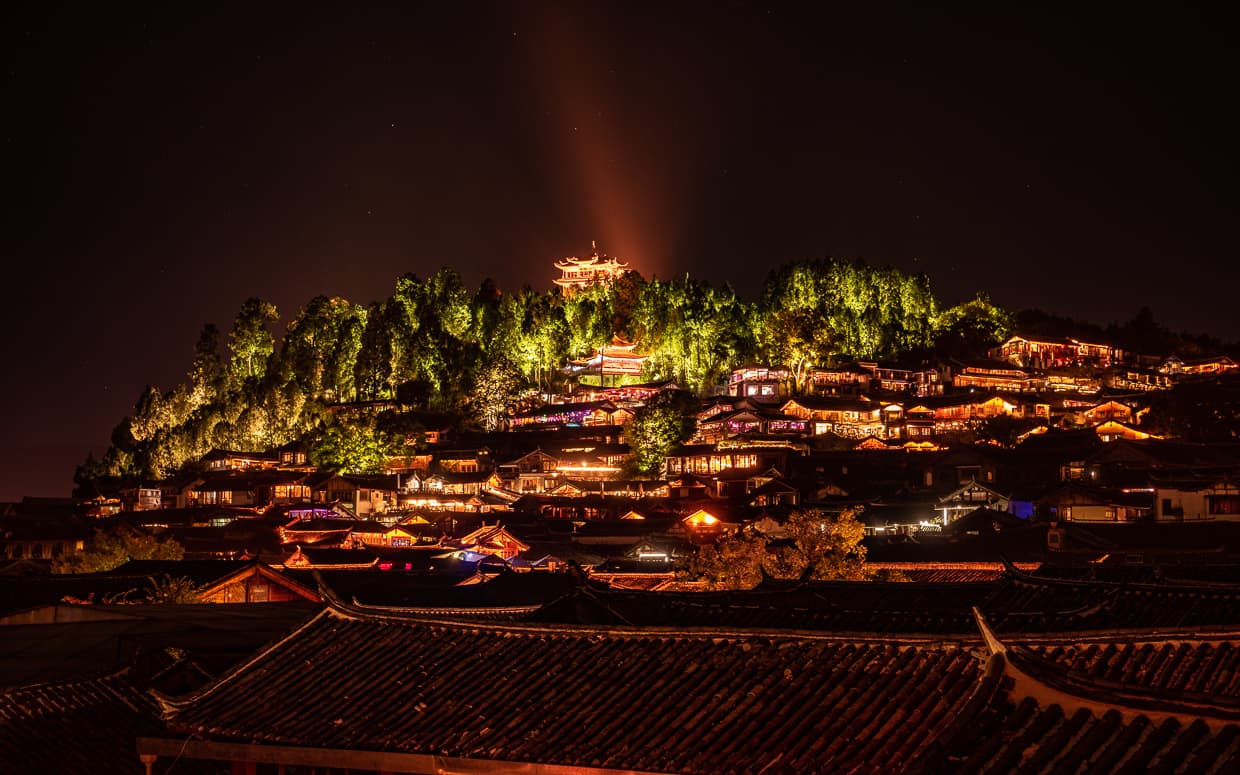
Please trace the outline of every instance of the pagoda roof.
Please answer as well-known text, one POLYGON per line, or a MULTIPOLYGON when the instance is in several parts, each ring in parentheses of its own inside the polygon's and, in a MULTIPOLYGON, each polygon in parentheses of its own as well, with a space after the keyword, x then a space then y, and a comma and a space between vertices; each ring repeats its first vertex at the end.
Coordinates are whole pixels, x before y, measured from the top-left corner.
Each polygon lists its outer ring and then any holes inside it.
POLYGON ((577 257, 569 256, 555 262, 555 266, 562 270, 568 270, 588 268, 613 269, 622 269, 628 266, 628 263, 606 255, 595 252, 594 254, 584 257, 577 257))
POLYGON ((606 355, 610 355, 631 352, 636 346, 636 342, 629 342, 614 336, 611 342, 600 348, 600 352, 606 355))
POLYGON ((627 269, 628 264, 600 253, 596 246, 592 246, 593 254, 585 257, 570 256, 555 262, 555 267, 565 274, 553 281, 558 285, 567 288, 586 286, 597 281, 609 282, 627 269))

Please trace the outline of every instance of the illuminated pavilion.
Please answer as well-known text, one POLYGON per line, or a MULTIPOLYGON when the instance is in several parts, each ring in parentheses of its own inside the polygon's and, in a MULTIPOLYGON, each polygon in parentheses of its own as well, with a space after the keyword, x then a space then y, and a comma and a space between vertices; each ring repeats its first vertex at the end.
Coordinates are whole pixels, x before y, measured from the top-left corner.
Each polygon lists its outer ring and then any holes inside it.
POLYGON ((569 360, 564 370, 566 374, 575 376, 588 375, 597 376, 599 386, 605 386, 609 380, 613 386, 618 385, 623 377, 638 377, 642 372, 642 367, 649 356, 633 353, 637 345, 613 336, 612 342, 597 349, 587 358, 569 360))
POLYGON ((558 285, 565 288, 580 288, 599 283, 610 283, 627 270, 629 265, 599 252, 596 243, 592 241, 592 255, 583 258, 575 257, 567 257, 555 263, 556 267, 563 275, 553 281, 558 285))

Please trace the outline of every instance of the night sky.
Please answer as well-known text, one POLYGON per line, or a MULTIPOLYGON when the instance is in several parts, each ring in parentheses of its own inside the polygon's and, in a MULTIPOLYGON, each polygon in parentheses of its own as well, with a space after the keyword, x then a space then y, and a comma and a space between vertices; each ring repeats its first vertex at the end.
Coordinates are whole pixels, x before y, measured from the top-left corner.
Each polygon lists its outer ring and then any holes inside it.
POLYGON ((1237 257, 1234 53, 1223 18, 1137 15, 1127 10, 1050 13, 1032 8, 984 16, 884 9, 855 17, 810 6, 750 3, 530 3, 311 9, 299 4, 129 6, 35 4, 4 12, 4 299, 0 307, 0 500, 69 493, 74 465, 107 447, 110 433, 149 382, 166 391, 185 377, 199 329, 210 321, 226 332, 243 299, 254 295, 276 302, 286 320, 315 294, 340 295, 362 304, 389 296, 398 275, 455 266, 472 288, 489 275, 504 289, 549 288, 558 257, 587 252, 592 239, 649 278, 688 274, 752 295, 770 269, 788 261, 836 256, 926 273, 943 302, 958 303, 982 289, 1008 308, 1037 307, 1104 324, 1131 319, 1144 304, 1168 327, 1240 340, 1237 257))

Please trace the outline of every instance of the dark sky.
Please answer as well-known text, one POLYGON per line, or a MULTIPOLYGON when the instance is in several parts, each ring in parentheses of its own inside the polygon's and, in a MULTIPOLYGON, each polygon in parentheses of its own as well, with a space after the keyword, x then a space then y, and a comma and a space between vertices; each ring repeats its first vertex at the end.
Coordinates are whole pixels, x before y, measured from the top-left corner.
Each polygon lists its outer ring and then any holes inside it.
POLYGON ((928 274, 939 297, 952 304, 983 290, 1010 309, 1033 306, 1101 323, 1130 319, 1145 304, 1167 326, 1240 340, 1237 314, 1234 55, 1223 18, 1107 10, 1053 14, 1033 7, 980 16, 882 7, 856 16, 811 6, 750 3, 528 3, 307 7, 311 4, 28 5, 4 12, 4 300, 0 307, 0 500, 69 493, 73 465, 108 444, 109 434, 148 382, 166 390, 183 378, 201 325, 212 321, 225 331, 245 297, 269 298, 288 317, 315 294, 341 295, 362 303, 387 297, 400 274, 454 265, 472 287, 489 275, 505 288, 550 286, 553 259, 599 245, 648 277, 687 273, 751 293, 774 265, 807 258, 854 257, 928 274))

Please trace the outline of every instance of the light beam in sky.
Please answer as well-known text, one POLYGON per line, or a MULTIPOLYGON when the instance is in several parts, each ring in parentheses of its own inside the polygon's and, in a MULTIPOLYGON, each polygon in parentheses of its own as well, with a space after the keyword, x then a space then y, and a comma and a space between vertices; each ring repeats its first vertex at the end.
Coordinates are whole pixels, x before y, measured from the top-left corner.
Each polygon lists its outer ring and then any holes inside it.
POLYGON ((704 140, 687 143, 685 137, 707 121, 707 111, 693 111, 700 94, 684 95, 683 80, 693 81, 692 72, 662 72, 659 63, 642 62, 641 52, 626 46, 625 27, 612 28, 587 7, 573 4, 548 11, 540 5, 530 34, 520 36, 533 81, 533 90, 545 101, 545 125, 540 128, 549 167, 561 176, 566 209, 585 219, 570 235, 560 235, 563 254, 585 255, 589 239, 597 240, 600 251, 629 262, 644 276, 666 278, 683 271, 680 252, 685 248, 686 214, 692 211, 692 193, 697 186, 710 144, 704 140), (695 117, 684 121, 685 108, 695 117))

